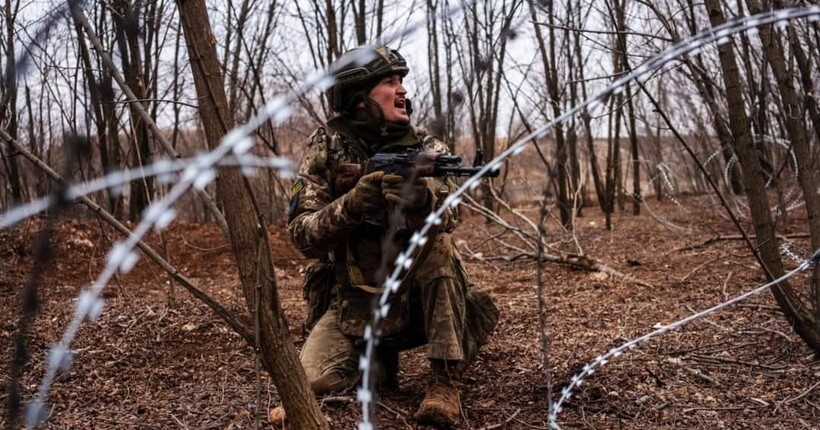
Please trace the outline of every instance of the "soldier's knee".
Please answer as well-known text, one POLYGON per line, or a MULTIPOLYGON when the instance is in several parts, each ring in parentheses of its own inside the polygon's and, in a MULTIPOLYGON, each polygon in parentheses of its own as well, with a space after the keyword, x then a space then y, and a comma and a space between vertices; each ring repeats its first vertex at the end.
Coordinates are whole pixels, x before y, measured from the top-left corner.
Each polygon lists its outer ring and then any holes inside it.
POLYGON ((335 371, 324 373, 309 372, 306 368, 307 379, 312 389, 316 395, 323 395, 340 392, 352 387, 357 382, 357 378, 346 375, 341 372, 335 371))
POLYGON ((416 278, 420 283, 429 283, 440 277, 461 278, 464 273, 459 252, 450 233, 439 233, 436 237, 432 248, 417 271, 416 278))

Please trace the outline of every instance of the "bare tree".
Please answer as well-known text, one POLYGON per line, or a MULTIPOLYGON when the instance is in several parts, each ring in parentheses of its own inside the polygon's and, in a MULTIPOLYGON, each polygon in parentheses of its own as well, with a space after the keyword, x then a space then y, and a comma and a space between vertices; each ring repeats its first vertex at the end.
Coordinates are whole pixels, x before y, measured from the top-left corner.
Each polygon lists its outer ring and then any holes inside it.
MULTIPOLYGON (((100 155, 100 163, 103 171, 107 174, 121 167, 113 162, 111 152, 119 153, 119 151, 112 151, 111 137, 108 121, 117 121, 116 115, 108 116, 104 107, 101 86, 97 77, 94 72, 95 68, 92 62, 91 55, 85 41, 84 32, 81 24, 75 20, 75 24, 80 60, 82 64, 83 74, 89 97, 88 109, 92 115, 92 119, 96 127, 97 144, 100 155)), ((108 210, 115 214, 119 214, 121 199, 118 194, 107 189, 108 205, 108 210)), ((106 15, 103 8, 102 15, 106 15)))
POLYGON ((427 34, 428 38, 427 48, 428 61, 429 65, 428 74, 433 110, 433 129, 434 133, 447 140, 448 145, 451 145, 451 153, 454 149, 454 141, 447 139, 448 125, 443 115, 443 99, 442 95, 440 55, 439 42, 439 20, 437 15, 439 0, 427 0, 426 5, 427 34))
MULTIPOLYGON (((458 45, 459 65, 465 81, 468 103, 467 107, 473 137, 477 150, 483 153, 486 158, 494 158, 496 153, 496 130, 498 123, 498 111, 501 83, 501 78, 507 52, 508 34, 523 2, 519 0, 503 0, 499 6, 495 2, 466 4, 464 12, 465 50, 458 45)), ((483 187, 483 202, 486 208, 491 209, 493 205, 492 193, 488 190, 489 185, 485 183, 483 187)))
MULTIPOLYGON (((743 99, 739 71, 732 44, 726 42, 718 47, 729 112, 729 122, 732 133, 734 147, 743 170, 744 183, 754 225, 759 253, 754 251, 762 268, 770 280, 783 275, 783 265, 777 247, 774 227, 764 186, 763 175, 759 159, 752 141, 743 99)), ((784 281, 771 288, 774 296, 785 316, 798 334, 814 351, 820 351, 820 334, 814 317, 802 301, 795 294, 788 282, 784 281)), ((705 3, 711 24, 715 26, 723 24, 725 20, 719 0, 706 0, 705 3)), ((816 182, 810 185, 816 188, 816 182)))
MULTIPOLYGON (((142 13, 141 2, 134 3, 129 0, 119 0, 111 3, 115 34, 121 65, 126 83, 136 96, 136 101, 132 101, 129 105, 130 113, 130 142, 132 147, 130 165, 139 168, 151 162, 151 153, 148 126, 138 113, 135 103, 143 104, 143 109, 147 109, 147 82, 152 79, 151 75, 146 76, 141 41, 141 26, 148 23, 141 22, 142 13)), ((153 180, 149 177, 131 182, 129 201, 129 217, 133 220, 138 218, 153 197, 153 180)), ((151 34, 157 30, 146 24, 144 30, 151 34)))
MULTIPOLYGON (((582 25, 582 11, 580 2, 578 2, 572 10, 572 12, 569 16, 570 27, 573 31, 572 46, 574 55, 568 57, 570 61, 569 68, 573 75, 573 85, 577 84, 580 88, 580 97, 585 100, 588 96, 587 85, 585 73, 586 65, 582 49, 582 39, 584 36, 581 31, 582 25)), ((594 146, 594 137, 591 125, 592 121, 591 112, 585 112, 580 116, 586 143, 589 168, 598 204, 602 211, 606 212, 606 196, 605 186, 601 176, 597 155, 594 146)))
MULTIPOLYGON (((535 3, 531 0, 529 2, 530 17, 533 21, 536 39, 544 70, 549 98, 549 103, 552 108, 552 116, 557 117, 561 115, 562 101, 562 93, 559 89, 559 79, 557 63, 557 56, 555 26, 556 22, 554 6, 552 2, 546 4, 547 14, 548 49, 546 46, 545 39, 541 31, 541 27, 538 23, 535 3)), ((558 190, 557 199, 562 225, 566 228, 572 228, 572 214, 568 196, 568 151, 562 124, 557 124, 554 128, 554 136, 556 143, 556 156, 557 186, 558 190)))
MULTIPOLYGON (((575 203, 577 210, 576 215, 581 216, 583 207, 587 205, 586 187, 582 186, 581 179, 581 161, 579 157, 577 125, 577 118, 573 116, 567 128, 567 146, 569 157, 569 168, 570 174, 568 186, 568 195, 577 196, 580 192, 580 202, 575 203)), ((576 10, 581 8, 575 5, 570 0, 567 4, 566 20, 568 24, 564 30, 564 40, 565 58, 569 91, 569 97, 568 101, 570 106, 576 105, 579 101, 578 96, 579 85, 584 83, 576 81, 573 77, 573 63, 577 61, 583 64, 583 57, 574 60, 575 46, 573 42, 573 34, 572 24, 573 20, 577 14, 576 10)))
MULTIPOLYGON (((778 37, 771 26, 763 26, 759 32, 765 58, 774 73, 784 110, 782 115, 786 123, 786 131, 797 159, 799 180, 803 193, 808 219, 812 249, 820 249, 820 198, 818 198, 817 189, 820 179, 816 164, 812 162, 811 153, 807 134, 802 121, 804 112, 797 93, 791 73, 788 71, 778 37)), ((820 265, 815 265, 813 273, 812 288, 814 315, 810 318, 806 315, 797 315, 813 333, 806 340, 814 350, 820 353, 820 265)), ((763 10, 759 0, 745 0, 751 13, 759 13, 763 10)), ((814 91, 814 87, 809 87, 809 91, 814 91)))
MULTIPOLYGON (((640 205, 642 200, 640 182, 640 168, 638 148, 638 138, 637 134, 635 112, 631 88, 631 84, 627 83, 625 89, 625 97, 626 101, 630 144, 631 160, 631 164, 633 176, 633 191, 632 195, 633 207, 633 214, 636 215, 640 214, 640 205)), ((625 74, 631 72, 627 40, 627 35, 628 31, 625 20, 626 12, 626 0, 613 0, 613 5, 609 9, 616 33, 616 37, 617 49, 620 53, 620 60, 625 74)))
MULTIPOLYGON (((327 429, 327 424, 310 387, 289 334, 278 297, 273 261, 266 226, 249 185, 237 168, 221 168, 217 180, 218 195, 223 204, 229 204, 231 208, 226 214, 231 241, 248 309, 258 323, 257 349, 279 392, 283 405, 294 428, 305 429, 327 429)), ((204 0, 183 0, 177 2, 199 101, 199 111, 209 147, 214 149, 233 124, 230 114, 210 25, 204 0)))
MULTIPOLYGON (((2 93, 0 97, 0 126, 4 127, 15 140, 18 135, 17 98, 17 74, 15 52, 15 23, 17 14, 19 10, 19 1, 6 0, 3 17, 6 29, 5 46, 5 78, 2 83, 2 93)), ((15 153, 10 143, 6 142, 6 153, 1 155, 8 174, 8 183, 10 187, 12 204, 23 202, 23 185, 15 153)))
MULTIPOLYGON (((428 8, 428 31, 431 40, 438 40, 439 31, 435 23, 430 21, 439 19, 442 32, 440 42, 430 47, 431 64, 430 71, 430 81, 434 110, 433 127, 434 133, 440 136, 449 145, 452 152, 456 150, 455 146, 458 126, 455 115, 464 102, 464 94, 456 88, 459 84, 454 81, 454 69, 456 61, 458 38, 453 21, 449 16, 436 18, 436 14, 440 11, 437 2, 428 2, 433 5, 428 8), (445 79, 445 89, 441 89, 441 76, 443 72, 445 79), (440 62, 441 53, 443 56, 443 71, 440 62)), ((449 0, 444 0, 443 7, 449 8, 449 0)))

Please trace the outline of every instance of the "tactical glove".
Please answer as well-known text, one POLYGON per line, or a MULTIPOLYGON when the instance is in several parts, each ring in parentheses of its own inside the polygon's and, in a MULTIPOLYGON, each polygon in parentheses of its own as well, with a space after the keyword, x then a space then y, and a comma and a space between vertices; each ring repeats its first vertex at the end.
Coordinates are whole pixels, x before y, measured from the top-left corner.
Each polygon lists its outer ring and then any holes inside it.
POLYGON ((427 207, 430 199, 430 191, 424 178, 418 178, 408 186, 405 186, 406 179, 402 176, 390 174, 385 174, 382 179, 382 192, 385 199, 389 202, 400 206, 410 212, 418 212, 427 207))
POLYGON ((385 199, 382 192, 382 179, 384 172, 378 171, 366 175, 359 179, 355 186, 345 196, 344 208, 353 216, 361 216, 376 212, 382 209, 386 206, 385 199))

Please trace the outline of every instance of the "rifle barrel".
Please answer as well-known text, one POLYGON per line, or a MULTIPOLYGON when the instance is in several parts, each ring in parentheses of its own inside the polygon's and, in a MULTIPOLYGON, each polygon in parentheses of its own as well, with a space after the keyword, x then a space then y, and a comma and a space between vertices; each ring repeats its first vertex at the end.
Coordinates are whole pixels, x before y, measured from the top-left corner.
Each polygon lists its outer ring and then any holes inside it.
MULTIPOLYGON (((459 166, 441 166, 438 170, 446 174, 451 174, 455 176, 472 176, 480 171, 484 166, 471 167, 459 166)), ((497 170, 489 170, 482 175, 482 177, 498 177, 501 171, 497 170)))

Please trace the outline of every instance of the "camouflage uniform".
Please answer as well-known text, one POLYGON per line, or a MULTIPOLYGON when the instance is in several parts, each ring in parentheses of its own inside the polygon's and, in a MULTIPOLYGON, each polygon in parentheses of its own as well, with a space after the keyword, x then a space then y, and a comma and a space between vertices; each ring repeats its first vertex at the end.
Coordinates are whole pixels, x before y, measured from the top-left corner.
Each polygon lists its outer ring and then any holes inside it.
MULTIPOLYGON (((382 265, 382 244, 386 231, 384 220, 356 219, 347 212, 340 198, 346 191, 341 166, 363 163, 373 155, 371 148, 354 135, 339 117, 314 132, 307 142, 305 155, 293 188, 288 228, 294 243, 306 256, 333 261, 333 291, 328 308, 311 330, 301 353, 301 360, 313 388, 319 394, 342 390, 354 386, 358 380, 358 358, 364 344, 362 337, 365 326, 371 321, 375 289, 380 288, 378 270, 382 265)), ((381 353, 397 358, 397 351, 428 344, 428 358, 446 360, 456 363, 456 368, 462 370, 476 357, 479 347, 486 343, 498 320, 499 313, 488 294, 469 282, 458 251, 450 234, 457 224, 454 209, 447 209, 435 238, 430 238, 432 248, 412 274, 412 280, 404 280, 402 293, 392 296, 390 310, 382 325, 381 353)), ((412 147, 444 153, 449 152, 444 143, 412 127, 406 137, 380 146, 378 152, 389 152, 412 147)), ((426 217, 453 187, 450 181, 428 178, 428 186, 433 197, 425 210, 415 214, 403 214, 410 233, 422 226, 426 217)), ((398 249, 405 249, 409 235, 401 233, 396 240, 398 249)))

